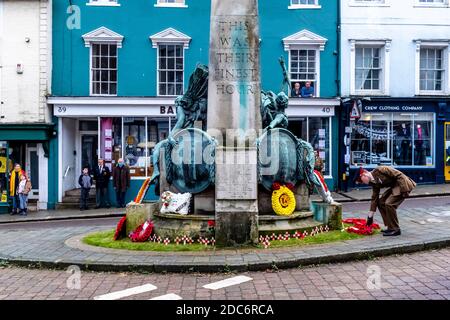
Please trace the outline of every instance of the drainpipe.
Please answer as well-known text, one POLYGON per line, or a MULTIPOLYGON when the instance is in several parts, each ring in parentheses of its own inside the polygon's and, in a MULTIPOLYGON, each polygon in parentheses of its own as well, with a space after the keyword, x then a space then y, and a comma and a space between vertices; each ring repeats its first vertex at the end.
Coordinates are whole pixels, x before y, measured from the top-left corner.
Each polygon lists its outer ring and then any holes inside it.
POLYGON ((340 61, 341 55, 341 0, 337 1, 337 23, 336 30, 337 34, 336 53, 336 60, 337 58, 336 69, 337 75, 336 80, 336 84, 337 96, 341 97, 341 73, 340 75, 341 69, 340 61))

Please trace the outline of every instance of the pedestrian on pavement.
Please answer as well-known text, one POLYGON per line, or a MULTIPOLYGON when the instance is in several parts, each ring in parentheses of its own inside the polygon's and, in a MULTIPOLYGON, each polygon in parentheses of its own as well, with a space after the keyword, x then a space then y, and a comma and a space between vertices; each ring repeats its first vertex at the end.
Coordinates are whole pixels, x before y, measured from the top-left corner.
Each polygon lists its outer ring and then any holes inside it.
POLYGON ((104 207, 108 208, 110 207, 108 190, 109 182, 111 175, 110 169, 105 165, 103 159, 98 159, 98 166, 94 167, 94 178, 96 186, 96 209, 104 207))
POLYGON ((91 176, 89 174, 89 167, 84 167, 82 173, 79 177, 79 178, 78 182, 81 187, 80 206, 80 211, 87 210, 88 210, 87 201, 88 201, 89 193, 93 184, 93 180, 91 176))
POLYGON ((117 165, 114 169, 113 174, 113 183, 115 191, 116 191, 117 205, 118 208, 126 208, 125 201, 126 192, 130 185, 130 175, 129 168, 125 165, 124 160, 120 158, 117 165))
POLYGON ((26 174, 22 174, 20 178, 21 180, 19 184, 18 191, 20 206, 19 214, 22 215, 26 216, 27 214, 28 195, 32 188, 31 183, 31 181, 27 178, 26 174))
POLYGON ((25 174, 20 165, 21 164, 15 164, 14 168, 11 173, 10 178, 10 196, 12 200, 12 204, 13 206, 12 210, 11 215, 18 214, 18 211, 20 207, 20 202, 18 190, 20 181, 21 181, 21 176, 25 174))
POLYGON ((404 200, 409 197, 410 192, 416 187, 416 183, 410 178, 395 168, 387 166, 379 166, 370 172, 361 167, 356 179, 356 182, 366 184, 371 186, 373 191, 372 193, 370 210, 368 214, 367 225, 372 225, 373 221, 373 217, 378 207, 384 223, 387 229, 382 231, 384 236, 397 236, 401 235, 401 232, 397 215, 397 209, 404 200), (381 197, 379 197, 381 188, 388 188, 381 197))

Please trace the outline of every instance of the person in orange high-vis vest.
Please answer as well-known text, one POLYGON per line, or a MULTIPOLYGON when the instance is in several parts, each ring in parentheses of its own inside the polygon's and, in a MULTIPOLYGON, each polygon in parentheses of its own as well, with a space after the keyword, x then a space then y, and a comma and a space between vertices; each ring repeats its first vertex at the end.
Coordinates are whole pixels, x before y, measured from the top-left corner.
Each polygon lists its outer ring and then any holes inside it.
POLYGON ((10 179, 10 186, 9 190, 10 192, 10 196, 12 199, 13 208, 12 209, 11 215, 18 214, 18 210, 20 205, 19 195, 18 191, 19 185, 21 178, 21 176, 25 174, 20 165, 21 164, 15 164, 14 168, 11 172, 10 179))

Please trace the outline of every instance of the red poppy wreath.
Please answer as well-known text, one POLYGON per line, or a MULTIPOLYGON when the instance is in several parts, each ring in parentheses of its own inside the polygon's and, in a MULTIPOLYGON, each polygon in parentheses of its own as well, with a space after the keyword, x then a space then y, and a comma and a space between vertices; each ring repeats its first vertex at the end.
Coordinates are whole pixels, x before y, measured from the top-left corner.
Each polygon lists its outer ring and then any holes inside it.
POLYGON ((129 236, 132 242, 143 242, 147 241, 150 237, 153 231, 154 224, 149 220, 142 224, 137 227, 135 231, 131 232, 129 236))
POLYGON ((346 227, 347 232, 362 235, 372 235, 374 231, 374 229, 380 229, 380 226, 375 223, 371 224, 373 225, 367 226, 366 221, 365 219, 354 218, 350 218, 348 219, 344 219, 342 222, 346 224, 350 224, 354 225, 347 228, 346 227))
POLYGON ((118 240, 124 237, 126 237, 126 215, 124 215, 120 220, 117 225, 114 236, 114 240, 118 240))

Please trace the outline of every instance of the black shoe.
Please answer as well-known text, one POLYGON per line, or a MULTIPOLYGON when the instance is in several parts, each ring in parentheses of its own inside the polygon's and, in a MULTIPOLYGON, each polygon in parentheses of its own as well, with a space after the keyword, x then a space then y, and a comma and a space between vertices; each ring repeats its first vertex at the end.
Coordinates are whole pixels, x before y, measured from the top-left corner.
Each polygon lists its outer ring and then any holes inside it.
POLYGON ((10 214, 11 215, 16 215, 17 214, 17 210, 13 210, 10 214))
POLYGON ((95 209, 97 209, 101 208, 98 204, 97 206, 96 204, 95 209))
POLYGON ((373 223, 373 217, 367 217, 367 221, 366 224, 367 226, 371 226, 373 223))
POLYGON ((80 208, 80 211, 86 210, 84 208, 80 208))
POLYGON ((401 230, 399 229, 397 230, 388 230, 382 234, 384 235, 382 236, 400 236, 401 234, 401 230))

